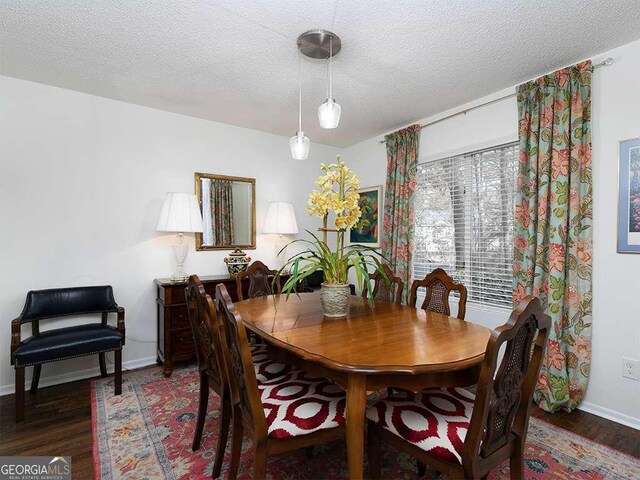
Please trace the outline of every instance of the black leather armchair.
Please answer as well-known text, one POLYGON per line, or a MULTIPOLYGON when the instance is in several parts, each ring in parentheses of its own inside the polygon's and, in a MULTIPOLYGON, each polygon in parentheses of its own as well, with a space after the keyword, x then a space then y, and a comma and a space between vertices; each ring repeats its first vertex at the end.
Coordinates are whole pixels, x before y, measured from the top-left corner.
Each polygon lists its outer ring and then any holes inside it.
POLYGON ((33 377, 30 390, 34 395, 37 390, 42 364, 56 361, 98 353, 101 373, 103 377, 107 375, 105 353, 109 351, 115 351, 115 395, 121 394, 122 376, 122 348, 125 343, 125 310, 115 302, 112 286, 91 286, 29 291, 21 315, 12 321, 11 352, 11 363, 15 368, 15 385, 16 421, 24 420, 25 367, 33 365, 33 377), (87 323, 40 332, 40 322, 47 319, 70 316, 80 316, 90 314, 102 314, 101 323, 87 323), (31 322, 32 334, 29 338, 21 339, 21 325, 31 322), (110 326, 107 322, 109 313, 117 313, 117 327, 110 326))

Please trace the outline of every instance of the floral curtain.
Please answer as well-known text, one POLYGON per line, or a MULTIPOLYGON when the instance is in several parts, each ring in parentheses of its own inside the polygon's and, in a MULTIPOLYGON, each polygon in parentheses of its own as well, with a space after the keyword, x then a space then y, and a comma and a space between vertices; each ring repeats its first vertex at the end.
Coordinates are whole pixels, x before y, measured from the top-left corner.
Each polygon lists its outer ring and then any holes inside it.
POLYGON ((212 179, 210 188, 211 202, 212 244, 215 246, 228 246, 234 244, 233 207, 232 181, 220 179, 212 179))
POLYGON ((413 225, 414 219, 413 198, 416 187, 416 176, 420 126, 414 125, 385 136, 387 155, 387 176, 385 190, 385 201, 383 223, 382 253, 389 263, 392 271, 404 281, 406 287, 403 291, 403 303, 407 304, 411 281, 411 274, 413 247, 413 225))
POLYGON ((547 313, 553 318, 549 344, 534 395, 536 401, 545 411, 571 410, 577 406, 584 396, 588 382, 591 354, 592 287, 592 180, 591 157, 591 62, 587 61, 521 85, 518 89, 520 155, 517 185, 514 235, 514 302, 529 294, 540 297, 547 313))

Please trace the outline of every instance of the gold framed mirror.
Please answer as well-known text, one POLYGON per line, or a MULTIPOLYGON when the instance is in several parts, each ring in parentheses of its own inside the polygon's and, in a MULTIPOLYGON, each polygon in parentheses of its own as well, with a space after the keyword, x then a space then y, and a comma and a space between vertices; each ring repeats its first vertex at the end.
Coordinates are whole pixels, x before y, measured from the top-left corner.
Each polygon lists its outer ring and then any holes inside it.
POLYGON ((195 191, 203 217, 203 233, 196 233, 196 250, 200 251, 211 250, 227 250, 237 247, 244 249, 256 249, 255 188, 255 178, 250 178, 218 175, 195 172, 195 191))

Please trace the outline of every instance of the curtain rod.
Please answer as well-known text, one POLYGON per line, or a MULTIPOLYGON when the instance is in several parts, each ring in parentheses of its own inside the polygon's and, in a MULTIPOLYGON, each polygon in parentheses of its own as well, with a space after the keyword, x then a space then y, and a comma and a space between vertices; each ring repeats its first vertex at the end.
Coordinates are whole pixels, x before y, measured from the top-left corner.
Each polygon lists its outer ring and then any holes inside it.
MULTIPOLYGON (((514 93, 507 94, 502 96, 460 111, 421 125, 419 126, 422 128, 433 125, 453 117, 460 115, 466 114, 471 111, 500 101, 518 95, 515 91, 514 93)), ((599 68, 612 65, 614 62, 614 58, 609 57, 599 63, 592 66, 593 70, 599 68)), ((381 144, 386 142, 384 139, 377 142, 381 144)))

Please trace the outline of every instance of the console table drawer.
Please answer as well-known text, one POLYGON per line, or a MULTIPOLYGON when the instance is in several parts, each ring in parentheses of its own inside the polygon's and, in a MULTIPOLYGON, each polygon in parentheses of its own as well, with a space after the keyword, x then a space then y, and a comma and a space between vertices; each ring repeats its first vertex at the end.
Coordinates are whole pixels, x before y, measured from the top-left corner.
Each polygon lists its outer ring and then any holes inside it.
POLYGON ((175 306, 170 308, 171 322, 171 330, 191 329, 190 321, 188 315, 188 310, 185 304, 184 306, 175 306))
POLYGON ((171 335, 172 350, 174 354, 187 354, 195 352, 195 348, 193 336, 191 329, 172 330, 171 335))

